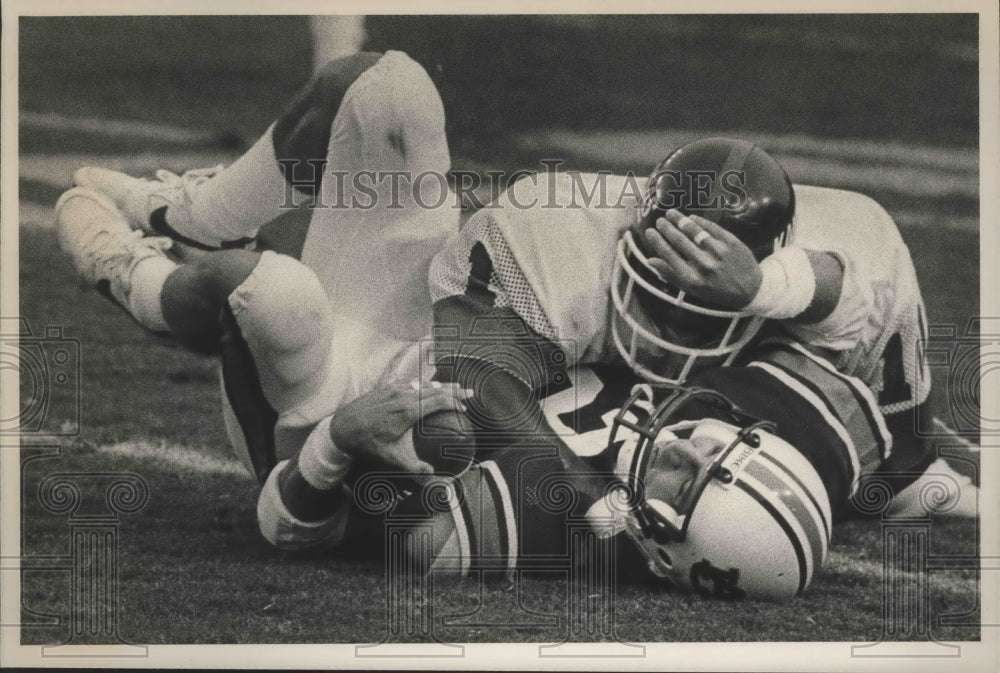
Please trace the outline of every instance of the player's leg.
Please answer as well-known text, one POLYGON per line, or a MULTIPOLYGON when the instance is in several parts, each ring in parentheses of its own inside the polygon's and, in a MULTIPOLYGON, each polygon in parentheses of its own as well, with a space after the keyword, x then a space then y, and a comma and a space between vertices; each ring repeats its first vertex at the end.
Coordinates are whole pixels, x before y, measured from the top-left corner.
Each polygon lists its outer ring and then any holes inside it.
POLYGON ((314 68, 317 72, 331 60, 359 52, 367 37, 365 26, 365 17, 356 15, 326 15, 324 16, 310 16, 309 21, 309 27, 313 42, 313 56, 314 68))
POLYGON ((170 332, 159 303, 165 280, 181 266, 166 255, 165 250, 171 246, 171 240, 160 237, 144 237, 141 232, 132 229, 111 200, 97 191, 76 187, 63 194, 56 205, 58 239, 61 247, 69 256, 78 273, 146 329, 159 333, 170 332))
POLYGON ((219 251, 187 263, 180 263, 165 253, 172 243, 164 237, 144 237, 141 232, 131 230, 125 219, 110 200, 99 192, 77 187, 66 192, 56 205, 60 245, 70 256, 79 273, 141 325, 151 332, 169 334, 193 351, 204 353, 218 353, 220 348, 219 315, 230 293, 246 279, 257 264, 260 254, 244 250, 219 251))
POLYGON ((452 480, 432 482, 428 487, 435 492, 421 494, 419 498, 404 500, 392 514, 405 521, 417 519, 431 531, 433 538, 431 546, 411 550, 410 566, 427 570, 458 572, 463 575, 479 570, 511 572, 516 568, 551 568, 552 559, 568 558, 567 539, 567 523, 570 518, 582 516, 594 501, 587 494, 576 491, 554 449, 536 448, 502 450, 481 461, 452 480))
POLYGON ((170 334, 190 349, 203 353, 223 352, 227 328, 225 314, 229 314, 261 370, 268 396, 280 410, 294 405, 307 395, 296 388, 325 363, 333 334, 333 320, 324 291, 315 275, 295 259, 271 252, 260 253, 243 250, 217 251, 181 265, 166 255, 170 240, 142 236, 140 232, 132 231, 112 203, 100 193, 77 187, 66 192, 56 205, 60 245, 69 254, 78 272, 149 331, 170 334))
MULTIPOLYGON (((201 249, 245 247, 251 243, 259 227, 281 215, 306 196, 314 195, 322 177, 332 126, 345 96, 356 80, 383 57, 378 53, 358 53, 332 61, 318 71, 309 83, 296 95, 282 114, 244 155, 227 168, 197 169, 180 176, 160 170, 155 181, 134 178, 118 172, 96 167, 80 168, 73 177, 77 184, 99 190, 112 197, 125 214, 134 228, 171 237, 201 249)), ((336 165, 335 170, 351 170, 336 165)), ((338 158, 346 152, 333 152, 338 158)))
POLYGON ((349 328, 335 322, 327 297, 314 273, 295 259, 266 250, 251 271, 224 299, 221 315, 217 314, 221 340, 223 414, 231 444, 237 456, 263 482, 272 467, 298 449, 319 420, 331 414, 339 405, 349 386, 347 373, 354 360, 364 355, 350 350, 349 328))
MULTIPOLYGON (((354 80, 344 94, 330 128, 324 180, 303 247, 302 261, 318 274, 337 312, 367 326, 374 332, 389 339, 404 341, 421 338, 429 332, 431 312, 426 280, 431 258, 458 229, 458 213, 444 174, 450 169, 443 106, 436 88, 424 68, 401 52, 387 52, 354 80)), ((327 90, 336 89, 337 71, 330 70, 327 90)), ((291 140, 287 147, 291 154, 302 156, 291 140)))
MULTIPOLYGON (((78 186, 62 196, 57 205, 58 235, 61 244, 82 277, 99 288, 146 329, 170 334, 193 351, 222 355, 224 410, 230 437, 238 455, 258 476, 264 476, 276 460, 276 427, 282 413, 290 417, 289 424, 307 427, 333 411, 344 391, 345 376, 337 376, 332 351, 335 327, 327 298, 316 276, 297 260, 271 252, 258 253, 244 250, 217 251, 181 265, 165 254, 169 239, 146 237, 132 229, 106 196, 78 186)), ((362 357, 362 353, 345 353, 345 361, 362 357)))
POLYGON ((205 354, 217 354, 221 351, 223 331, 219 315, 226 308, 229 296, 249 277, 260 261, 261 253, 244 250, 228 250, 214 252, 179 266, 166 278, 161 291, 160 303, 165 322, 171 335, 190 350, 205 354))
POLYGON ((893 437, 893 452, 877 472, 876 479, 890 486, 895 495, 889 513, 894 516, 924 517, 931 513, 948 517, 975 518, 979 515, 979 489, 971 479, 955 470, 939 452, 949 441, 942 441, 940 429, 935 426, 933 398, 916 407, 885 416, 886 424, 893 437))

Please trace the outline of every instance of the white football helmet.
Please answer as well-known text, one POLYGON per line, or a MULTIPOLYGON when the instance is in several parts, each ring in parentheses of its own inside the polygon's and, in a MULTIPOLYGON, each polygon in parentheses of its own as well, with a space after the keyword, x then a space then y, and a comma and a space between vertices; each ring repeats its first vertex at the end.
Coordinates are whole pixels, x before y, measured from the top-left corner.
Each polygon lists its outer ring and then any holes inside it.
POLYGON ((679 588, 711 596, 781 600, 802 594, 825 560, 830 538, 831 510, 825 487, 813 466, 799 451, 773 433, 773 425, 743 413, 723 395, 706 389, 674 387, 663 402, 652 408, 649 386, 639 386, 615 419, 610 440, 612 446, 621 441, 615 471, 624 486, 617 499, 619 512, 624 510, 624 531, 642 554, 655 575, 669 579, 679 588), (708 438, 719 444, 714 457, 694 482, 682 512, 668 504, 676 494, 656 493, 654 475, 662 461, 670 459, 663 447, 675 438, 708 438), (697 414, 704 414, 709 404, 712 418, 676 421, 679 409, 692 402, 700 402, 697 414))
POLYGON ((655 168, 647 183, 643 209, 637 223, 620 239, 613 266, 611 290, 613 305, 611 334, 618 351, 633 370, 651 382, 682 383, 694 367, 729 364, 760 328, 764 319, 741 312, 711 306, 668 284, 651 266, 640 235, 671 208, 688 215, 696 214, 714 222, 750 247, 759 261, 783 245, 794 217, 795 199, 791 183, 782 167, 757 145, 748 141, 724 138, 707 138, 690 143, 675 150, 655 168))

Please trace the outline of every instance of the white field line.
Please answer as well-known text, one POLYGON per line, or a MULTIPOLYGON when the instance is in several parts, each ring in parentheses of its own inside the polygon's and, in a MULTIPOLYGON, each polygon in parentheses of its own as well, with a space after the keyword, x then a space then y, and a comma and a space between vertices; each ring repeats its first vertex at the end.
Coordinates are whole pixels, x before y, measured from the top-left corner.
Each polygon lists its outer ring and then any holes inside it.
POLYGON ((219 133, 194 130, 155 123, 88 117, 75 117, 51 113, 20 111, 19 116, 19 123, 21 127, 52 131, 66 131, 92 135, 98 135, 183 144, 198 144, 215 141, 219 133))
POLYGON ((19 204, 19 220, 21 229, 53 229, 55 226, 55 215, 53 207, 49 205, 45 206, 22 200, 19 204))
MULTIPOLYGON (((881 578, 885 569, 881 560, 863 559, 857 558, 854 550, 837 548, 830 550, 818 577, 831 579, 836 575, 856 575, 860 574, 867 577, 881 578)), ((927 571, 926 580, 931 590, 940 595, 941 592, 964 594, 976 591, 978 587, 976 581, 962 576, 956 572, 944 570, 927 571)), ((904 573, 916 577, 918 573, 904 573)), ((900 572, 894 570, 894 575, 900 572)))
MULTIPOLYGON (((859 140, 834 140, 795 135, 787 136, 748 134, 777 156, 796 183, 832 186, 870 193, 888 189, 900 194, 928 198, 961 197, 975 199, 979 195, 978 154, 974 149, 941 148, 859 140)), ((642 172, 661 159, 665 148, 719 132, 705 131, 682 131, 665 129, 640 131, 589 131, 549 130, 522 134, 516 141, 520 147, 555 158, 564 153, 597 161, 603 160, 620 165, 632 165, 642 172)), ((236 156, 230 153, 210 152, 150 153, 131 155, 25 155, 20 157, 20 177, 64 189, 72 185, 72 172, 82 165, 101 165, 134 175, 151 176, 159 167, 182 173, 186 169, 231 162, 236 156)), ((105 128, 140 139, 161 133, 165 137, 180 131, 171 127, 115 121, 22 113, 22 117, 57 128, 65 127, 87 133, 96 133, 105 128)), ((900 217, 906 225, 978 230, 978 218, 965 216, 942 221, 934 217, 900 217)))
POLYGON ((137 440, 117 443, 99 447, 97 453, 142 461, 158 463, 166 467, 181 471, 216 475, 241 477, 251 480, 251 476, 238 461, 210 455, 202 451, 164 441, 137 440))
POLYGON ((701 138, 713 136, 743 137, 758 143, 774 154, 810 155, 849 162, 862 162, 887 163, 925 167, 943 170, 974 173, 978 170, 978 151, 975 147, 964 148, 946 147, 854 139, 840 139, 820 138, 797 134, 779 135, 747 131, 710 129, 704 130, 654 129, 625 131, 605 130, 585 131, 565 129, 553 129, 522 133, 517 140, 519 146, 527 148, 564 147, 571 148, 581 154, 612 158, 626 164, 631 157, 646 163, 654 163, 662 159, 664 150, 701 138))
POLYGON ((72 184, 72 173, 81 166, 96 165, 138 176, 151 177, 157 169, 163 168, 177 172, 192 168, 212 166, 220 163, 229 164, 236 156, 222 152, 182 152, 178 153, 159 152, 149 153, 96 155, 92 154, 28 154, 19 157, 19 179, 44 183, 60 188, 69 188, 72 184))

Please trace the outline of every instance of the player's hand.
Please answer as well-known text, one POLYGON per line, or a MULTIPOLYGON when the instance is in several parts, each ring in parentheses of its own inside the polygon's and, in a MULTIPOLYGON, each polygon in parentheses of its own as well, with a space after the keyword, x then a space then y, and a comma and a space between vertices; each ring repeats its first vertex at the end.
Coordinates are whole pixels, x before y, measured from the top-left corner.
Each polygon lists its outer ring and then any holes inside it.
POLYGON ((464 409, 464 401, 472 396, 471 391, 463 389, 457 384, 422 381, 407 383, 396 383, 376 388, 338 409, 331 418, 330 436, 337 448, 349 455, 366 458, 389 468, 413 474, 431 474, 434 470, 429 464, 419 459, 414 449, 411 430, 422 417, 440 411, 452 409, 464 409))
POLYGON ((651 227, 645 230, 646 246, 653 254, 649 263, 667 282, 703 301, 723 309, 738 310, 748 305, 755 296, 761 284, 761 271, 752 251, 734 235, 713 222, 696 215, 686 216, 672 208, 651 227))

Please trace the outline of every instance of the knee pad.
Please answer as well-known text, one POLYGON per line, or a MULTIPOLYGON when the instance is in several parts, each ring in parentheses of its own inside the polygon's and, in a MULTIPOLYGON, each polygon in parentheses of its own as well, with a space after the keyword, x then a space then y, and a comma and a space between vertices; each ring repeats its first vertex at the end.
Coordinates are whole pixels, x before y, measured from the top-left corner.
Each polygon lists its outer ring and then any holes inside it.
POLYGON ((278 411, 293 401, 295 389, 308 380, 322 374, 328 356, 333 330, 333 318, 330 304, 319 280, 311 270, 293 258, 266 251, 251 274, 229 297, 230 306, 259 372, 265 393, 278 411))

